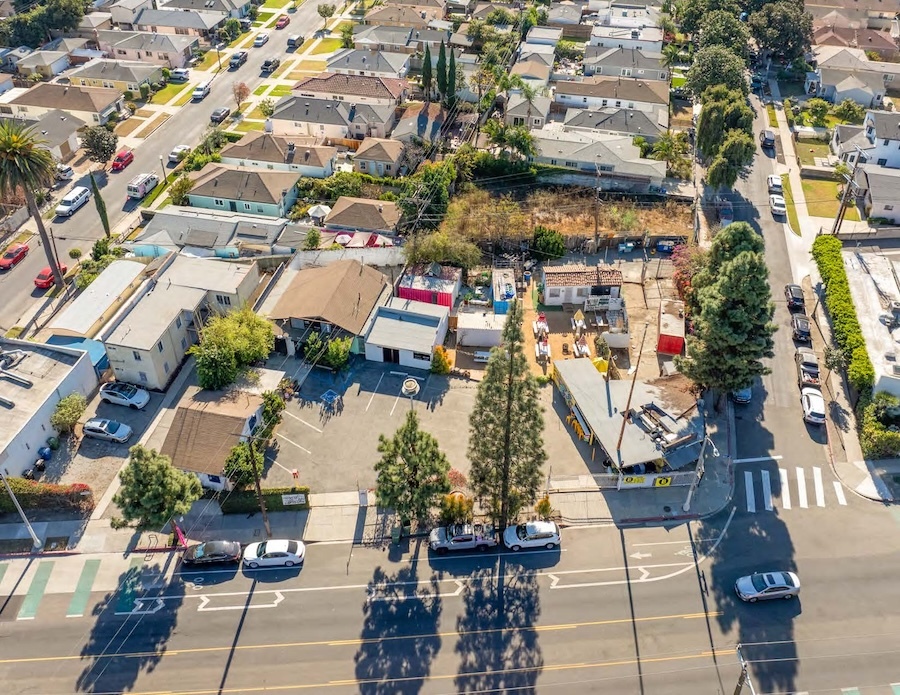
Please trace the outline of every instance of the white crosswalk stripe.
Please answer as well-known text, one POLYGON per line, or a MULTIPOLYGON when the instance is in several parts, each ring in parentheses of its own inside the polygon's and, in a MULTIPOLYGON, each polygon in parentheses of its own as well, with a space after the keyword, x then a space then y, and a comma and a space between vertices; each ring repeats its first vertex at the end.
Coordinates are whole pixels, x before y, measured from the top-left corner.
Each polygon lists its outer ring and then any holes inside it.
POLYGON ((793 476, 790 469, 779 468, 776 476, 770 469, 744 470, 745 510, 750 513, 775 510, 808 509, 813 500, 808 497, 807 478, 811 477, 812 481, 810 493, 814 495, 815 507, 825 508, 830 500, 832 505, 847 506, 848 502, 840 481, 832 481, 832 486, 826 486, 822 467, 811 467, 807 469, 795 466, 793 476), (825 491, 829 488, 833 488, 834 492, 833 498, 825 491), (773 481, 778 488, 773 490, 773 481))

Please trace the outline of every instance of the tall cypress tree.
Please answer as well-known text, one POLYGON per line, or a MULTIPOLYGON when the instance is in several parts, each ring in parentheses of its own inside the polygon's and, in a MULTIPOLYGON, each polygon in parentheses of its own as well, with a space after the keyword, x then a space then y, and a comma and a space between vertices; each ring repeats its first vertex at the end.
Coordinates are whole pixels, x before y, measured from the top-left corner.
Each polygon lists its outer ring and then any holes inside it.
POLYGON ((430 101, 433 85, 433 70, 432 61, 429 44, 426 43, 423 61, 422 74, 422 84, 425 95, 426 102, 430 101))
POLYGON ((451 46, 449 54, 447 73, 446 79, 447 83, 447 100, 448 106, 452 108, 456 100, 457 88, 457 81, 455 53, 451 46))
POLYGON ((468 454, 471 464, 470 482, 478 501, 489 506, 503 529, 526 505, 534 502, 542 479, 541 469, 546 459, 542 436, 544 424, 537 382, 529 370, 524 348, 524 337, 522 329, 523 308, 520 302, 513 302, 502 333, 501 345, 492 350, 483 381, 479 385, 473 410, 470 416, 470 439, 468 454))
POLYGON ((93 172, 90 172, 90 177, 91 189, 97 211, 106 236, 108 239, 111 235, 111 230, 106 207, 95 180, 93 172))
POLYGON ((440 47, 436 68, 436 80, 438 92, 442 101, 446 98, 447 92, 447 61, 445 45, 442 40, 440 47))

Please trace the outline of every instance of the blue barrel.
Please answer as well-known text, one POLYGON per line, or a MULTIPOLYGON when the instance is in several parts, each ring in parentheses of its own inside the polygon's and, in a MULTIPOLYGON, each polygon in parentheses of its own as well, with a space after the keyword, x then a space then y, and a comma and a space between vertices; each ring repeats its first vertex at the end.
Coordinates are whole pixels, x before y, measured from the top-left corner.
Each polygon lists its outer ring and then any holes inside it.
POLYGON ((38 448, 38 453, 41 458, 46 461, 50 460, 52 455, 52 451, 50 447, 46 446, 38 448))

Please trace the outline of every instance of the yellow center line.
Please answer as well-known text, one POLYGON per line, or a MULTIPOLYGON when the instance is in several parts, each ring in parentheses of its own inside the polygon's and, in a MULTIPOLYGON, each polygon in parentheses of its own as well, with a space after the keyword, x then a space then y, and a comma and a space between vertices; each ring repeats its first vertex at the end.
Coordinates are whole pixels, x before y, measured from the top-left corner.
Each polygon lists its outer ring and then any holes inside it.
POLYGON ((395 635, 373 638, 254 644, 245 645, 184 648, 168 651, 164 649, 153 651, 87 654, 0 659, 0 664, 14 664, 48 662, 79 661, 90 659, 169 657, 207 653, 269 649, 281 649, 325 646, 329 647, 354 646, 392 641, 455 637, 471 634, 485 634, 528 631, 545 632, 603 626, 670 620, 689 620, 720 616, 721 612, 681 614, 635 618, 628 618, 560 624, 517 627, 503 627, 472 631, 453 631, 404 635, 395 635))

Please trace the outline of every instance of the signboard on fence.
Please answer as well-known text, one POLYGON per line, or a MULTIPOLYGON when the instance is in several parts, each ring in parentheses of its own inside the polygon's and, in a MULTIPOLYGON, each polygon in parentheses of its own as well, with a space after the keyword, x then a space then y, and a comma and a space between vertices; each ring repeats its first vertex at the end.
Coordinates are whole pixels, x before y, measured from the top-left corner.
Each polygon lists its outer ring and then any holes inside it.
POLYGON ((295 494, 282 494, 282 504, 285 506, 302 505, 306 504, 306 493, 297 493, 295 494))
POLYGON ((626 475, 619 479, 617 486, 618 489, 638 488, 658 488, 674 486, 682 486, 691 484, 694 478, 694 472, 679 472, 675 473, 656 474, 636 475, 626 475))

